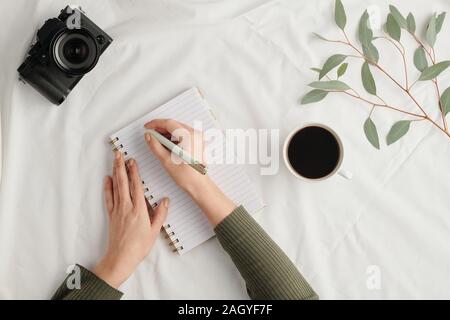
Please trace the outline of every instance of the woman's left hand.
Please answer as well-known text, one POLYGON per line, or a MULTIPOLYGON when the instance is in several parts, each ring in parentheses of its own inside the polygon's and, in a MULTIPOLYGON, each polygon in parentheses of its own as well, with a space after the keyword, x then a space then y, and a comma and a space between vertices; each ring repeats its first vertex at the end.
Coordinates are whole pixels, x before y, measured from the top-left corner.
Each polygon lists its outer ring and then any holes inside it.
POLYGON ((169 199, 165 197, 153 212, 149 211, 144 194, 143 187, 136 162, 132 158, 125 163, 121 153, 116 151, 112 177, 107 176, 104 183, 106 207, 109 215, 109 239, 108 248, 104 256, 93 270, 96 275, 113 287, 118 288, 132 274, 139 264, 148 254, 157 238, 168 211, 169 199))

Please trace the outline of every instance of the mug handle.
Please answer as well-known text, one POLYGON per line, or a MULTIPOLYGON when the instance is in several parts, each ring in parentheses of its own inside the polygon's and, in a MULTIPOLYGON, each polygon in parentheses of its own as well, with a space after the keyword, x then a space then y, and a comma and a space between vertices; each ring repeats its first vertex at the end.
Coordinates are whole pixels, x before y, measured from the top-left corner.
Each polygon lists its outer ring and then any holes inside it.
POLYGON ((344 178, 348 180, 351 180, 353 176, 353 174, 349 171, 341 169, 338 172, 339 175, 344 178))

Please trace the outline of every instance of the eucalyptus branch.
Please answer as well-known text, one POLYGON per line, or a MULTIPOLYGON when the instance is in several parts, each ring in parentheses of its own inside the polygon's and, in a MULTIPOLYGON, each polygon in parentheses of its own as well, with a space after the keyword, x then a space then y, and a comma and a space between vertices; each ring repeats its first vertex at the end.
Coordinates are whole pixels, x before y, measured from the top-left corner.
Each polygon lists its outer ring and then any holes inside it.
POLYGON ((339 42, 345 44, 349 46, 353 49, 360 54, 360 56, 373 65, 389 78, 391 80, 401 89, 409 96, 422 112, 424 115, 428 117, 428 116, 425 110, 411 94, 409 91, 409 89, 405 87, 401 84, 391 75, 377 62, 373 61, 363 54, 363 52, 361 51, 354 45, 349 41, 350 42, 340 41, 336 41, 334 42, 339 42))
POLYGON ((413 118, 394 123, 386 137, 387 145, 394 143, 406 134, 410 128, 410 123, 425 120, 441 131, 450 139, 450 135, 445 117, 450 111, 450 87, 441 94, 437 77, 450 66, 450 61, 437 62, 434 47, 437 35, 441 30, 445 16, 445 12, 439 15, 433 14, 426 32, 426 44, 416 34, 416 26, 414 17, 410 12, 405 19, 398 9, 391 5, 386 24, 384 29, 386 33, 379 37, 374 37, 373 32, 369 24, 369 15, 366 10, 360 19, 358 34, 361 45, 361 49, 351 41, 345 30, 347 19, 341 0, 335 0, 335 22, 342 32, 344 40, 338 40, 328 39, 316 34, 320 38, 326 42, 342 44, 352 49, 357 55, 335 54, 328 58, 321 69, 315 69, 319 74, 319 80, 310 84, 314 89, 305 95, 302 99, 302 104, 312 103, 322 100, 331 92, 341 93, 366 103, 372 107, 364 126, 364 131, 368 140, 375 148, 379 149, 379 139, 376 126, 371 117, 375 108, 389 109, 413 118), (377 87, 371 71, 371 67, 376 69, 383 74, 407 95, 421 113, 411 112, 387 103, 377 92, 377 87), (384 39, 393 45, 397 49, 401 56, 405 80, 404 86, 383 66, 379 62, 379 52, 373 43, 375 39, 384 39), (439 101, 438 105, 442 117, 443 127, 429 116, 426 110, 416 97, 412 94, 411 90, 418 81, 433 81, 439 101), (345 83, 339 80, 346 72, 348 64, 343 62, 350 57, 364 59, 361 71, 362 84, 367 92, 377 98, 378 102, 365 98, 345 83), (400 42, 402 29, 406 30, 415 40, 419 44, 419 48, 414 52, 414 65, 421 72, 420 77, 410 84, 406 55, 407 51, 405 46, 400 42), (337 80, 332 80, 327 74, 337 66, 337 80), (329 81, 321 81, 325 76, 329 81), (431 65, 427 62, 427 55, 430 61, 431 65))

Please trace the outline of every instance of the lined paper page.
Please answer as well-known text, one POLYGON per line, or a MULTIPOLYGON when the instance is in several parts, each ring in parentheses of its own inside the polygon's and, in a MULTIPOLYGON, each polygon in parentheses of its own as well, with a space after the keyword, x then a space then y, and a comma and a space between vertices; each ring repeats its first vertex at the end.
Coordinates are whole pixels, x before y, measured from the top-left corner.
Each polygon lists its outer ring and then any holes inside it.
MULTIPOLYGON (((144 124, 153 119, 162 118, 171 118, 192 126, 196 122, 202 122, 202 130, 219 127, 213 117, 209 108, 197 88, 191 88, 158 108, 120 130, 110 137, 114 144, 124 155, 125 159, 132 158, 137 161, 144 184, 147 190, 145 194, 151 205, 157 204, 164 196, 171 199, 167 218, 164 224, 166 230, 174 247, 180 254, 184 254, 213 236, 214 232, 209 222, 200 209, 174 182, 162 167, 157 159, 149 150, 144 138, 145 129, 144 124)), ((228 164, 208 164, 208 174, 216 183, 222 191, 238 205, 242 204, 251 213, 255 213, 263 207, 263 203, 242 167, 238 165, 228 164)))

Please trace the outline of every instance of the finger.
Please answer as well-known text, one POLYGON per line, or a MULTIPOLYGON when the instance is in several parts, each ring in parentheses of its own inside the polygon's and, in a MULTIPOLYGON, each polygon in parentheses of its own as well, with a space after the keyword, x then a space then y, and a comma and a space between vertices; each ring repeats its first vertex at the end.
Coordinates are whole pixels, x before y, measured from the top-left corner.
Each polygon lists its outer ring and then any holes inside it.
POLYGON ((163 165, 164 165, 169 162, 171 155, 170 151, 165 148, 157 139, 151 136, 151 134, 147 133, 145 135, 145 139, 150 150, 159 160, 163 165))
POLYGON ((168 198, 164 198, 160 203, 154 210, 154 214, 151 218, 151 227, 155 232, 159 232, 167 216, 168 209, 169 205, 169 200, 168 198))
POLYGON ((159 131, 166 131, 170 133, 171 133, 177 129, 183 128, 186 129, 191 130, 193 129, 184 124, 172 119, 155 119, 145 124, 145 128, 150 129, 155 129, 159 131))
POLYGON ((116 170, 115 161, 113 164, 112 181, 113 191, 113 195, 114 207, 117 207, 119 204, 119 196, 117 180, 116 175, 116 170))
POLYGON ((114 207, 113 188, 113 184, 112 179, 110 176, 106 176, 104 182, 104 189, 105 205, 108 212, 108 215, 111 216, 114 207))
POLYGON ((128 178, 124 161, 122 154, 118 151, 116 151, 115 160, 115 164, 117 184, 118 194, 119 199, 120 203, 121 203, 132 200, 130 198, 130 191, 129 187, 128 178))
POLYGON ((131 196, 133 203, 134 206, 143 206, 145 203, 144 191, 142 185, 142 180, 139 174, 138 167, 136 162, 133 158, 128 161, 128 167, 130 179, 131 189, 131 196))

